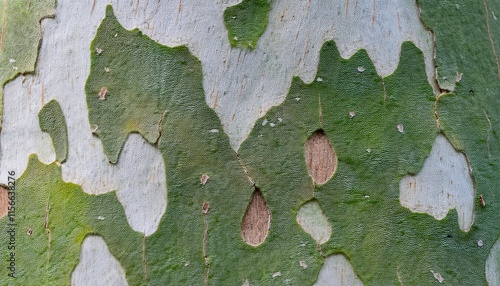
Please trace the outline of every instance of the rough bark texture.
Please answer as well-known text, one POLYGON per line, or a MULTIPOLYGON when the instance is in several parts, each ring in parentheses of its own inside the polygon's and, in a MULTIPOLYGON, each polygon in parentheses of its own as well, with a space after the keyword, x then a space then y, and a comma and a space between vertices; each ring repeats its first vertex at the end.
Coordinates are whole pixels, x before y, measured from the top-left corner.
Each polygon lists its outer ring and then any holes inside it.
POLYGON ((1 285, 436 285, 500 285, 499 169, 500 67, 499 61, 500 5, 495 1, 375 0, 302 1, 294 0, 70 1, 3 1, 0 5, 0 81, 2 85, 0 152, 0 207, 1 285))

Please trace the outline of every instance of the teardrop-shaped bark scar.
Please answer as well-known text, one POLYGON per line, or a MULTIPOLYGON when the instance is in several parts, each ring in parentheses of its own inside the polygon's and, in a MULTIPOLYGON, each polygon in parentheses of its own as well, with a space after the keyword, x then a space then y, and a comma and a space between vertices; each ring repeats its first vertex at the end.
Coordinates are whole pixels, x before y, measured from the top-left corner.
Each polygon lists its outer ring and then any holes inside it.
POLYGON ((269 208, 264 197, 259 189, 255 188, 243 219, 241 228, 241 232, 243 240, 248 244, 254 246, 260 245, 265 239, 267 235, 270 228, 271 217, 271 213, 269 208))
POLYGON ((312 134, 306 142, 305 151, 305 157, 307 169, 309 174, 312 178, 314 184, 324 184, 332 177, 336 170, 337 166, 337 157, 330 141, 325 133, 321 128, 312 134))

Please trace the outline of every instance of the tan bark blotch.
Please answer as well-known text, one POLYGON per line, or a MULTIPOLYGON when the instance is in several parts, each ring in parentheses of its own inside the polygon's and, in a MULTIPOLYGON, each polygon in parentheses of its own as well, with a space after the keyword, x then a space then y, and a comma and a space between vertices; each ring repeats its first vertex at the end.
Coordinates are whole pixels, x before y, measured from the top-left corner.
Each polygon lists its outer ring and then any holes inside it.
POLYGON ((259 189, 255 187, 255 190, 252 195, 251 200, 248 206, 242 222, 241 232, 243 240, 248 244, 254 246, 260 245, 265 239, 269 231, 270 227, 271 217, 271 213, 269 208, 264 197, 259 189))
POLYGON ((324 184, 332 177, 336 170, 337 166, 337 156, 326 134, 320 129, 312 134, 307 141, 305 148, 305 157, 307 169, 315 184, 324 184))
POLYGON ((208 214, 209 210, 210 210, 210 206, 208 202, 204 202, 202 206, 202 212, 204 215, 208 214))
POLYGON ((324 244, 330 239, 332 232, 332 227, 326 216, 321 208, 317 200, 313 200, 308 202, 307 202, 301 206, 297 213, 296 219, 297 223, 301 226, 304 231, 311 235, 318 245, 324 244))
POLYGON ((5 217, 8 213, 8 207, 9 203, 8 194, 8 188, 5 187, 7 186, 1 185, 0 186, 0 218, 5 217))

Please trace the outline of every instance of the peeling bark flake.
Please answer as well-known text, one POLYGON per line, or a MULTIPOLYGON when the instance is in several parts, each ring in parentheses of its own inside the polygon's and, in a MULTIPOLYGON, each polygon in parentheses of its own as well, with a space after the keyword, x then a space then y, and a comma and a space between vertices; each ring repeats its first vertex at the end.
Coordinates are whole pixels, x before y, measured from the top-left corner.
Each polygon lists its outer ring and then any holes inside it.
POLYGON ((98 94, 99 98, 99 100, 105 100, 106 98, 106 94, 107 96, 108 91, 107 87, 102 87, 99 92, 98 94))
POLYGON ((210 178, 207 174, 202 174, 201 178, 200 179, 201 184, 204 185, 205 185, 210 178))

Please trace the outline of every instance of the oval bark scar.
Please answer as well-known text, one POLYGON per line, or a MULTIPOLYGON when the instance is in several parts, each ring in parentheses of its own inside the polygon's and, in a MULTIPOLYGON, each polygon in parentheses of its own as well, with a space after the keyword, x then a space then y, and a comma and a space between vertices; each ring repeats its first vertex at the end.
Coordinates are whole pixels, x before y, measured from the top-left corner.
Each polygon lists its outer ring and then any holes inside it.
POLYGON ((312 134, 307 141, 305 148, 305 159, 308 172, 315 184, 324 184, 332 177, 336 170, 337 164, 337 156, 327 136, 322 129, 320 129, 312 134))
POLYGON ((255 187, 255 190, 252 195, 251 200, 244 215, 242 223, 241 232, 243 240, 248 244, 253 246, 257 246, 261 244, 265 239, 269 231, 271 219, 271 213, 269 208, 264 197, 259 189, 255 187))

